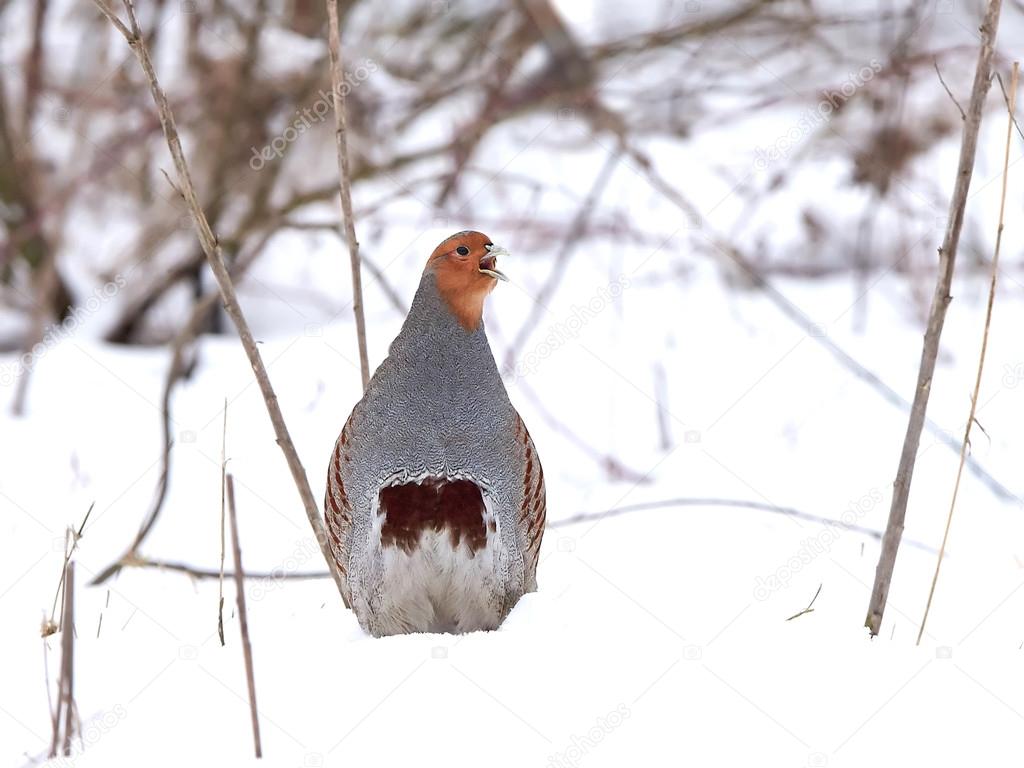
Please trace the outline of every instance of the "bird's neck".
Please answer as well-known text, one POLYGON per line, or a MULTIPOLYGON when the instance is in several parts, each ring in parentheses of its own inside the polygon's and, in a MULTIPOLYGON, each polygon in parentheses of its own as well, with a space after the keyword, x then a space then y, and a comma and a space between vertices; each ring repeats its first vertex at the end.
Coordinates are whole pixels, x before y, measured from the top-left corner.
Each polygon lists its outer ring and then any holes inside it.
POLYGON ((375 388, 387 392, 389 397, 401 396, 418 403, 417 419, 440 419, 434 409, 441 408, 443 412, 479 412, 482 402, 488 402, 492 408, 509 407, 508 398, 482 323, 474 330, 467 330, 449 309, 447 303, 438 291, 434 276, 427 272, 422 279, 403 327, 390 346, 388 357, 373 376, 378 383, 387 382, 387 386, 375 388))
POLYGON ((478 307, 468 303, 461 304, 461 310, 439 289, 437 276, 428 270, 423 276, 406 320, 393 345, 405 348, 413 347, 426 351, 433 347, 445 356, 478 350, 481 344, 489 350, 482 320, 482 297, 478 307), (467 322, 467 312, 475 313, 475 322, 467 322))

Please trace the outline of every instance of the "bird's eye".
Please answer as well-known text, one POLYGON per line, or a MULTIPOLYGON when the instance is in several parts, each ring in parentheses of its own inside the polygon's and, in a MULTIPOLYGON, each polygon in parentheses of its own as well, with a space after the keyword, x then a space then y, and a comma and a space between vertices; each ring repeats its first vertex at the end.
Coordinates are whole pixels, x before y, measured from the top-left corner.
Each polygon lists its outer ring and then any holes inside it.
POLYGON ((460 245, 456 250, 457 253, 462 256, 466 256, 469 255, 470 251, 468 247, 464 245, 460 245))

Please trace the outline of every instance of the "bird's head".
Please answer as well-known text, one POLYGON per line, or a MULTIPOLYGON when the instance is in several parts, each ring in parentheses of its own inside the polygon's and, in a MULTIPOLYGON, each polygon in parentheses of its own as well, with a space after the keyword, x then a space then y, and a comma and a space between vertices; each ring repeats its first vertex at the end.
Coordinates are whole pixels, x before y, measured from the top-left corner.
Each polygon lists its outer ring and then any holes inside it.
POLYGON ((508 253, 504 248, 494 245, 486 235, 475 231, 463 231, 449 237, 440 243, 432 253, 425 269, 434 273, 439 293, 462 325, 469 330, 475 330, 480 326, 484 300, 499 280, 508 280, 506 276, 497 269, 497 257, 508 253))

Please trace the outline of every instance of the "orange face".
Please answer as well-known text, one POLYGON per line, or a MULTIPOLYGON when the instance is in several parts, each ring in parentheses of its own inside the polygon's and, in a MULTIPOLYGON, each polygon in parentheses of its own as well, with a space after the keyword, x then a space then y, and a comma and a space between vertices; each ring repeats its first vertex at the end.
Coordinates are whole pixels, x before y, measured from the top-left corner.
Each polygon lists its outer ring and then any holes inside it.
POLYGON ((494 245, 486 235, 475 231, 464 231, 447 238, 436 247, 425 268, 435 273, 439 292, 463 326, 469 330, 475 330, 481 324, 483 301, 499 280, 508 280, 497 268, 497 256, 508 253, 504 249, 494 245))

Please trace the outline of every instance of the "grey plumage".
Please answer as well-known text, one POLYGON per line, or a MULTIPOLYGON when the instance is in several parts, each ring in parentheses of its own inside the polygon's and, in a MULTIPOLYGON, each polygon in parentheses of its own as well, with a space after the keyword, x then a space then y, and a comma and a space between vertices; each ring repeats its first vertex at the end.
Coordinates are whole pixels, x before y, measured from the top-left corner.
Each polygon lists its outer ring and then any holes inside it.
POLYGON ((495 628, 524 593, 536 589, 536 566, 545 513, 543 474, 531 438, 509 399, 493 357, 482 323, 474 330, 464 329, 440 295, 433 270, 427 267, 406 321, 338 438, 329 473, 326 513, 332 546, 346 582, 346 600, 366 630, 375 635, 442 629, 460 631, 495 628), (484 551, 447 552, 444 538, 424 535, 417 553, 390 552, 381 546, 378 500, 381 487, 428 478, 470 479, 480 487, 487 510, 488 542, 484 551))

